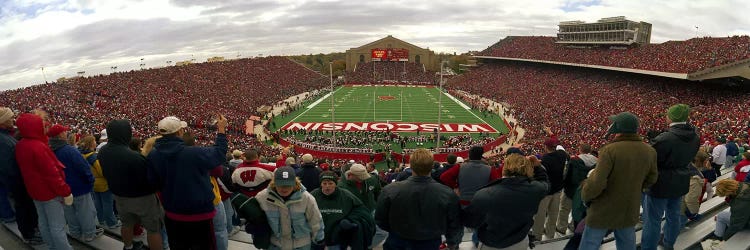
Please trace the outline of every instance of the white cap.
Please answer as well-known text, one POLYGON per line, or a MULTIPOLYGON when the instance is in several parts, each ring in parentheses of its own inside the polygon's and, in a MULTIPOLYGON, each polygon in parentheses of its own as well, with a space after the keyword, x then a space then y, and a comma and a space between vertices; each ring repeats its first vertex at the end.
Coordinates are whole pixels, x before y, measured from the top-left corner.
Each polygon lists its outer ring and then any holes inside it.
POLYGON ((556 150, 560 150, 565 151, 564 147, 560 145, 559 144, 556 148, 556 150))
POLYGON ((464 162, 464 158, 463 158, 459 156, 460 157, 457 157, 456 163, 463 163, 464 162))
POLYGON ((168 116, 170 117, 165 117, 165 118, 158 122, 158 125, 159 133, 163 135, 170 134, 172 134, 178 131, 179 129, 187 127, 187 123, 174 116, 168 116))
POLYGON ((107 134, 107 130, 106 129, 102 129, 104 130, 101 130, 100 135, 100 140, 107 140, 108 138, 107 134))

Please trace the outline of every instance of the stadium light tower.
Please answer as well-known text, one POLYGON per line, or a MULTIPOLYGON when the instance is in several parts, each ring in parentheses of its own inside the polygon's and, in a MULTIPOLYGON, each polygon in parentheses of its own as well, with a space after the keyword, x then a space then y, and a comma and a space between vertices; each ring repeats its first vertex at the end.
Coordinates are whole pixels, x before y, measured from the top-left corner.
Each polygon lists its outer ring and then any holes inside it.
POLYGON ((442 89, 443 85, 444 65, 447 62, 443 59, 440 64, 440 78, 438 92, 439 90, 438 101, 438 127, 436 137, 435 153, 439 153, 440 141, 440 132, 442 127, 441 120, 442 98, 443 94, 442 89))
POLYGON ((333 141, 333 146, 336 147, 336 135, 335 122, 335 118, 334 113, 335 115, 334 95, 333 75, 332 74, 332 65, 333 61, 329 61, 329 73, 331 89, 331 120, 333 132, 333 137, 332 135, 333 141))

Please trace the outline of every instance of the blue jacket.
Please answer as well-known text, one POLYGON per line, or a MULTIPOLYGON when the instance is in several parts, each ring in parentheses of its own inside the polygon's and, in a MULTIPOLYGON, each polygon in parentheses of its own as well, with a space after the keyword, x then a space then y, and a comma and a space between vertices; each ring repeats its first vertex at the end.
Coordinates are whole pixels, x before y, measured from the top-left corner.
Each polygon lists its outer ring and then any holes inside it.
POLYGON ((183 215, 194 215, 210 213, 215 209, 213 202, 214 197, 213 188, 209 176, 209 171, 222 165, 225 160, 228 144, 226 134, 218 134, 214 145, 210 147, 185 146, 182 139, 174 136, 163 137, 157 140, 153 150, 148 154, 148 181, 161 192, 163 206, 166 212, 183 215))
POLYGON ((65 166, 64 170, 66 182, 70 187, 73 196, 78 196, 90 193, 93 191, 93 184, 95 179, 91 171, 91 166, 84 158, 78 149, 70 145, 64 140, 57 138, 50 138, 49 143, 51 148, 60 162, 65 166))

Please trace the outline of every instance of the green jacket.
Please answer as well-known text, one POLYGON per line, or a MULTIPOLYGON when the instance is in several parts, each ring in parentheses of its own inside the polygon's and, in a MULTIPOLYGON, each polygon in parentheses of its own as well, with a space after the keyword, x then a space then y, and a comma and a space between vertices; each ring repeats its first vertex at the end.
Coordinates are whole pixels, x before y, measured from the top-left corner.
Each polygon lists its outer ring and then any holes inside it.
POLYGON ((339 182, 337 187, 343 189, 350 191, 355 196, 365 205, 371 213, 375 210, 377 198, 379 197, 381 191, 381 187, 377 177, 372 176, 362 182, 362 189, 357 188, 357 184, 353 181, 347 180, 345 175, 339 182))
POLYGON ((730 218, 730 222, 725 232, 723 240, 727 240, 731 237, 737 232, 741 230, 750 226, 750 184, 741 182, 737 192, 739 194, 733 198, 729 202, 731 215, 730 218))
POLYGON ((658 179, 656 150, 642 141, 641 137, 635 134, 622 134, 613 141, 601 148, 597 165, 586 180, 582 182, 582 190, 581 195, 583 202, 590 202, 585 220, 587 226, 603 229, 618 229, 635 226, 639 222, 640 206, 640 201, 643 190, 654 184, 658 179))
POLYGON ((311 192, 316 201, 323 218, 325 237, 326 245, 335 245, 339 243, 337 238, 338 234, 333 231, 339 232, 338 226, 339 222, 347 216, 356 207, 363 206, 362 202, 350 192, 337 187, 331 195, 325 195, 319 187, 311 192))

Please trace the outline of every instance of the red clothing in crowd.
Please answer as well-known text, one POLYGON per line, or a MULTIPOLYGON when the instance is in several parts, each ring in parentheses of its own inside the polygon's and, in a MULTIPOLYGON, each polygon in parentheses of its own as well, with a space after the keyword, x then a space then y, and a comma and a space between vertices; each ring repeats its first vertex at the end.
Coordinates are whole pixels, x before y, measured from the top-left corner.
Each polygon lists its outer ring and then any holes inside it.
POLYGON ((740 182, 743 182, 750 171, 750 160, 746 159, 742 159, 735 167, 735 171, 736 175, 735 181, 736 180, 740 182))
POLYGON ((31 198, 38 201, 47 201, 57 197, 66 197, 71 194, 71 189, 65 181, 65 176, 63 171, 64 165, 58 161, 55 155, 48 145, 48 139, 44 132, 43 122, 41 117, 33 114, 21 114, 16 122, 18 128, 23 138, 16 144, 16 158, 27 189, 31 198))
POLYGON ((244 194, 250 197, 253 197, 262 190, 265 189, 273 178, 273 173, 276 167, 260 163, 257 159, 252 161, 245 161, 238 166, 232 175, 232 181, 240 186, 240 191, 244 194))

